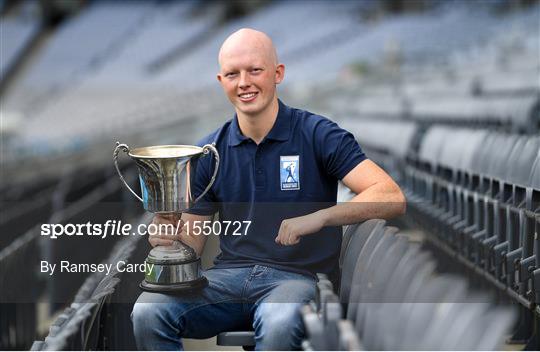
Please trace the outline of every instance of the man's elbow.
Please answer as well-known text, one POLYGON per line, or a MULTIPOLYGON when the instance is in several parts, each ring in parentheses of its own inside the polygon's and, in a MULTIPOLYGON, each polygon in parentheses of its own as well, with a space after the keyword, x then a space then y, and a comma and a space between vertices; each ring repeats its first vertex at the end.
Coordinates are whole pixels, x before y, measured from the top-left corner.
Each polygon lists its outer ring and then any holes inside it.
POLYGON ((401 216, 405 214, 406 213, 407 203, 406 199, 403 193, 400 188, 396 184, 395 197, 395 215, 393 216, 401 216))
POLYGON ((406 212, 406 199, 401 189, 394 181, 387 185, 386 201, 389 205, 386 209, 387 214, 386 219, 390 219, 404 215, 406 212))

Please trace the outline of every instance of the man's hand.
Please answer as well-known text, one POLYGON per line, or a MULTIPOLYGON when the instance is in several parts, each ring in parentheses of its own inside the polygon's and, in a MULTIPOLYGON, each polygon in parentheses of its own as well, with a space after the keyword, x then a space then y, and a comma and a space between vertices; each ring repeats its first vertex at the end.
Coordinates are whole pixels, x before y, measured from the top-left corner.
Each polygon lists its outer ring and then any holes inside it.
POLYGON ((149 226, 149 232, 148 230, 150 244, 154 247, 159 245, 160 246, 168 246, 173 244, 173 241, 180 241, 182 232, 185 232, 184 224, 180 218, 180 215, 162 215, 156 214, 152 221, 153 226, 149 226))
POLYGON ((283 245, 294 245, 300 242, 300 237, 320 231, 324 225, 324 218, 317 212, 307 215, 283 220, 279 230, 278 235, 275 239, 275 243, 283 245))

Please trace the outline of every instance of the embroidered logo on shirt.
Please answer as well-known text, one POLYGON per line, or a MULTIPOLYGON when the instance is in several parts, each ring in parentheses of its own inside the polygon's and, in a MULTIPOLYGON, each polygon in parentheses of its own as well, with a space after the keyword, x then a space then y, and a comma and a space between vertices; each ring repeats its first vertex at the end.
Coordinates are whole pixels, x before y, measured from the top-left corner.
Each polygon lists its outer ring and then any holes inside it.
POLYGON ((280 156, 280 176, 281 190, 300 190, 299 167, 299 158, 298 154, 293 156, 280 156))

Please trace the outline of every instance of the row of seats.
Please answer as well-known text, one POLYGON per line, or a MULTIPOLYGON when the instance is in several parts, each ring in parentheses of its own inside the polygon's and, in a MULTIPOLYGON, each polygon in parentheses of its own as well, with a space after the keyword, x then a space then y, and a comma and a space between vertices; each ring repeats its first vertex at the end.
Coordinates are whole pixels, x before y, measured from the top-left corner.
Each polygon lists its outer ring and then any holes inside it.
POLYGON ((365 150, 367 156, 374 160, 390 174, 397 183, 402 182, 402 174, 401 170, 405 167, 405 159, 417 141, 420 128, 417 124, 411 121, 396 121, 392 122, 370 119, 363 119, 360 124, 357 119, 349 118, 339 123, 342 127, 353 134, 360 144, 365 150))
MULTIPOLYGON (((332 284, 325 275, 319 274, 316 299, 302 308, 302 316, 307 336, 302 345, 304 350, 416 350, 420 349, 437 350, 496 350, 516 318, 510 309, 491 306, 488 295, 469 292, 465 279, 451 275, 436 275, 435 262, 429 253, 421 249, 419 243, 412 243, 398 228, 387 226, 384 220, 374 219, 348 226, 344 234, 340 262, 341 274, 340 285, 336 293, 332 284)), ((228 332, 218 335, 218 345, 235 345, 250 349, 254 347, 253 332, 228 332)))
POLYGON ((0 23, 2 30, 0 33, 0 39, 2 43, 2 60, 0 60, 0 76, 3 80, 21 55, 28 44, 36 34, 40 28, 40 24, 37 18, 26 18, 23 16, 13 16, 11 17, 2 18, 0 23))
POLYGON ((39 230, 38 225, 18 237, 11 243, 0 250, 0 350, 27 349, 36 337, 37 316, 36 311, 36 303, 43 291, 44 286, 37 278, 35 272, 39 265, 37 254, 38 248, 38 239, 39 230))
POLYGON ((90 170, 86 168, 79 168, 60 174, 58 178, 50 178, 39 181, 18 182, 16 178, 5 183, 6 190, 0 190, 3 203, 12 205, 3 210, 0 220, 0 232, 4 235, 0 236, 0 248, 4 248, 17 238, 33 227, 38 223, 47 223, 54 214, 61 211, 67 203, 72 203, 84 197, 92 190, 100 186, 107 178, 106 172, 101 169, 97 170, 90 170), (29 217, 33 221, 28 221, 29 217))
MULTIPOLYGON (((108 238, 106 242, 87 236, 79 236, 67 238, 63 236, 53 239, 42 236, 41 224, 82 224, 89 221, 103 224, 107 220, 117 218, 125 220, 139 210, 123 205, 115 205, 125 191, 116 177, 103 177, 105 172, 91 172, 79 169, 72 174, 68 174, 52 187, 47 183, 45 189, 36 193, 36 197, 41 196, 45 199, 28 202, 28 207, 16 206, 5 210, 0 225, 2 236, 0 242, 0 301, 2 305, 2 314, 0 314, 0 349, 28 349, 37 336, 38 323, 37 318, 37 302, 48 304, 50 315, 71 301, 84 280, 84 274, 76 275, 58 272, 53 276, 40 272, 40 261, 45 260, 51 263, 58 263, 62 260, 80 263, 99 263, 111 249, 114 242, 121 238, 108 238), (76 175, 78 182, 71 182, 76 175)), ((13 204, 19 204, 19 200, 13 200, 13 204)))
MULTIPOLYGON (((131 349, 135 348, 129 316, 122 316, 123 323, 120 329, 117 323, 118 317, 113 316, 112 312, 117 312, 116 307, 133 298, 129 296, 123 296, 122 286, 138 281, 126 278, 127 273, 118 271, 116 264, 120 261, 130 262, 135 261, 135 253, 146 238, 142 236, 131 236, 117 243, 109 256, 103 263, 113 264, 111 272, 107 275, 99 272, 94 273, 88 277, 78 291, 73 302, 56 319, 50 327, 48 336, 42 341, 34 341, 31 350, 68 350, 131 349), (121 336, 114 335, 122 335, 131 336, 131 344, 122 341, 121 336), (122 344, 114 344, 115 340, 124 342, 122 344)), ((150 223, 151 215, 147 214, 140 219, 140 223, 150 223)), ((130 290, 138 293, 138 290, 133 290, 130 285, 130 290)))
POLYGON ((288 43, 297 48, 300 43, 315 41, 323 42, 324 33, 309 32, 297 39, 282 34, 278 19, 283 20, 285 14, 292 19, 291 24, 302 28, 301 17, 305 20, 317 18, 321 26, 326 23, 341 27, 346 25, 338 14, 330 16, 327 9, 338 6, 320 3, 308 10, 300 2, 294 5, 287 3, 272 4, 264 11, 233 22, 215 30, 219 12, 204 11, 203 5, 192 2, 175 3, 121 4, 95 3, 84 9, 78 16, 68 20, 58 29, 30 68, 15 85, 6 99, 7 109, 22 113, 28 120, 9 152, 19 146, 21 150, 13 155, 20 158, 22 150, 30 155, 57 154, 84 149, 111 134, 140 132, 140 124, 152 120, 154 129, 162 123, 171 124, 194 115, 222 117, 231 110, 207 111, 208 103, 225 102, 215 79, 215 58, 221 42, 233 31, 242 27, 266 28, 277 41, 283 42, 282 54, 289 52, 288 43), (179 50, 185 48, 162 70, 152 71, 147 68, 179 50), (200 79, 188 86, 178 83, 195 71, 200 73, 200 79), (220 93, 215 99, 208 99, 209 91, 220 93), (86 44, 81 53, 80 43, 82 37, 86 44), (203 35, 205 40, 193 40, 203 35), (104 31, 108 32, 106 36, 98 35, 104 31), (78 123, 72 123, 75 115, 78 123))
MULTIPOLYGON (((404 177, 406 181, 404 185, 409 202, 410 213, 417 223, 429 232, 434 234, 442 246, 459 260, 483 276, 525 308, 531 310, 540 303, 540 248, 537 236, 540 226, 540 137, 509 134, 480 130, 435 127, 428 130, 422 140, 418 154, 409 158, 404 177)), ((516 341, 527 342, 533 333, 531 324, 527 323, 524 331, 516 332, 516 341)), ((523 317, 527 321, 532 319, 523 317)))
POLYGON ((499 347, 505 334, 515 318, 509 309, 492 307, 487 296, 480 294, 470 294, 464 279, 449 274, 435 275, 435 263, 428 252, 422 250, 418 244, 409 242, 408 238, 395 227, 385 226, 385 221, 376 219, 349 226, 344 234, 341 283, 337 296, 333 291, 331 283, 323 277, 319 279, 317 300, 303 310, 303 317, 309 339, 303 344, 306 349, 323 350, 352 350, 360 348, 372 350, 493 350, 499 347))
MULTIPOLYGON (((325 80, 338 77, 353 63, 359 60, 376 61, 382 50, 381 43, 390 43, 392 37, 404 44, 402 50, 438 51, 448 50, 451 46, 440 47, 440 36, 450 36, 456 48, 467 43, 489 27, 499 34, 505 31, 500 19, 476 9, 483 15, 470 23, 470 12, 458 7, 442 14, 443 20, 426 15, 419 25, 415 16, 399 19, 389 18, 377 25, 360 22, 355 15, 364 5, 343 1, 329 3, 317 3, 307 8, 300 2, 279 2, 270 4, 262 10, 217 28, 215 12, 201 10, 197 16, 191 11, 199 5, 190 2, 176 3, 121 4, 93 3, 77 16, 65 22, 55 33, 30 68, 14 86, 12 91, 5 99, 7 108, 28 117, 17 141, 22 150, 35 155, 51 154, 84 149, 110 133, 124 132, 150 120, 163 119, 170 123, 190 114, 209 116, 195 106, 178 107, 170 101, 192 101, 187 91, 195 91, 206 99, 193 105, 203 106, 218 99, 207 99, 211 87, 219 89, 215 82, 215 56, 222 41, 232 31, 242 27, 260 28, 272 36, 287 67, 288 82, 301 82, 293 90, 315 79, 325 80), (161 70, 149 72, 148 67, 182 48, 187 48, 161 70), (188 87, 181 82, 193 72, 199 72, 199 79, 188 87), (317 30, 302 33, 305 21, 318 21, 317 30), (284 21, 300 36, 291 37, 282 31, 284 21), (424 31, 431 26, 430 36, 423 36, 419 43, 417 35, 410 35, 416 30, 424 31), (467 35, 458 36, 464 30, 463 23, 476 28, 467 35), (175 99, 155 102, 160 97, 172 92, 175 99), (154 112, 163 106, 172 108, 156 117, 154 112), (205 39, 190 47, 192 39, 205 34, 205 39), (87 44, 80 49, 80 38, 87 44), (308 55, 323 51, 326 55, 308 55), (323 66, 331 69, 320 72, 323 66), (75 116, 78 124, 72 123, 75 116)), ((481 115, 514 123, 519 119, 528 118, 532 98, 512 97, 492 101, 470 98, 454 101, 432 101, 429 97, 409 106, 415 116, 438 114, 436 108, 445 105, 443 110, 459 117, 477 118, 481 115)), ((398 100, 392 90, 382 101, 370 96, 359 101, 374 103, 358 107, 356 113, 371 113, 369 105, 383 110, 398 100)), ((515 13, 505 19, 508 23, 519 24, 520 35, 529 36, 532 17, 524 13, 515 13)), ((400 116, 402 110, 408 115, 407 104, 400 103, 394 115, 400 116)), ((447 87, 449 83, 437 76, 438 85, 447 87)), ((485 76, 500 71, 499 67, 491 67, 491 72, 481 74, 485 76)), ((504 72, 504 77, 516 75, 519 70, 504 72)), ((354 107, 357 100, 354 96, 355 101, 339 105, 354 107)), ((335 94, 328 94, 327 99, 338 100, 335 94)), ((454 97, 455 90, 453 85, 448 91, 454 97)), ((404 80, 418 81, 413 76, 404 80)))
MULTIPOLYGON (((461 96, 449 90, 446 95, 431 96, 427 94, 412 96, 402 92, 400 97, 390 94, 381 97, 371 96, 361 99, 347 106, 348 115, 368 117, 387 120, 399 120, 404 118, 424 123, 449 123, 467 125, 504 126, 516 130, 532 129, 536 131, 540 128, 540 116, 538 112, 540 108, 539 89, 529 91, 521 93, 516 89, 519 94, 506 93, 501 96, 489 97, 466 95, 461 96)), ((528 89, 526 80, 523 89, 528 89)))

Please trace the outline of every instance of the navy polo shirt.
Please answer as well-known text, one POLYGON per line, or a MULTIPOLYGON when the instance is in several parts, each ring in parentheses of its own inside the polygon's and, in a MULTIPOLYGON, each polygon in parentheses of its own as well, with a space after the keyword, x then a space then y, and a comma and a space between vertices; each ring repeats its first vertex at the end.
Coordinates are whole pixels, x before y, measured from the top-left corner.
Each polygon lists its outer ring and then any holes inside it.
MULTIPOLYGON (((336 205, 338 181, 348 174, 351 170, 366 158, 352 134, 342 129, 335 123, 324 117, 289 107, 279 101, 279 112, 273 127, 259 145, 241 133, 236 116, 227 122, 219 129, 201 140, 198 145, 215 143, 221 159, 216 180, 210 190, 188 213, 202 215, 211 215, 218 211, 221 224, 220 243, 221 254, 214 259, 215 267, 221 268, 242 267, 259 264, 304 274, 326 273, 335 279, 339 271, 338 262, 342 236, 342 226, 324 228, 317 233, 303 236, 298 244, 290 246, 278 245, 275 241, 281 222, 285 219, 307 214, 336 205), (235 226, 233 222, 225 233, 227 221, 237 221, 235 226), (238 221, 245 223, 240 227, 238 221)), ((208 184, 214 169, 214 158, 206 156, 198 159, 193 184, 195 196, 201 194, 208 184)))

